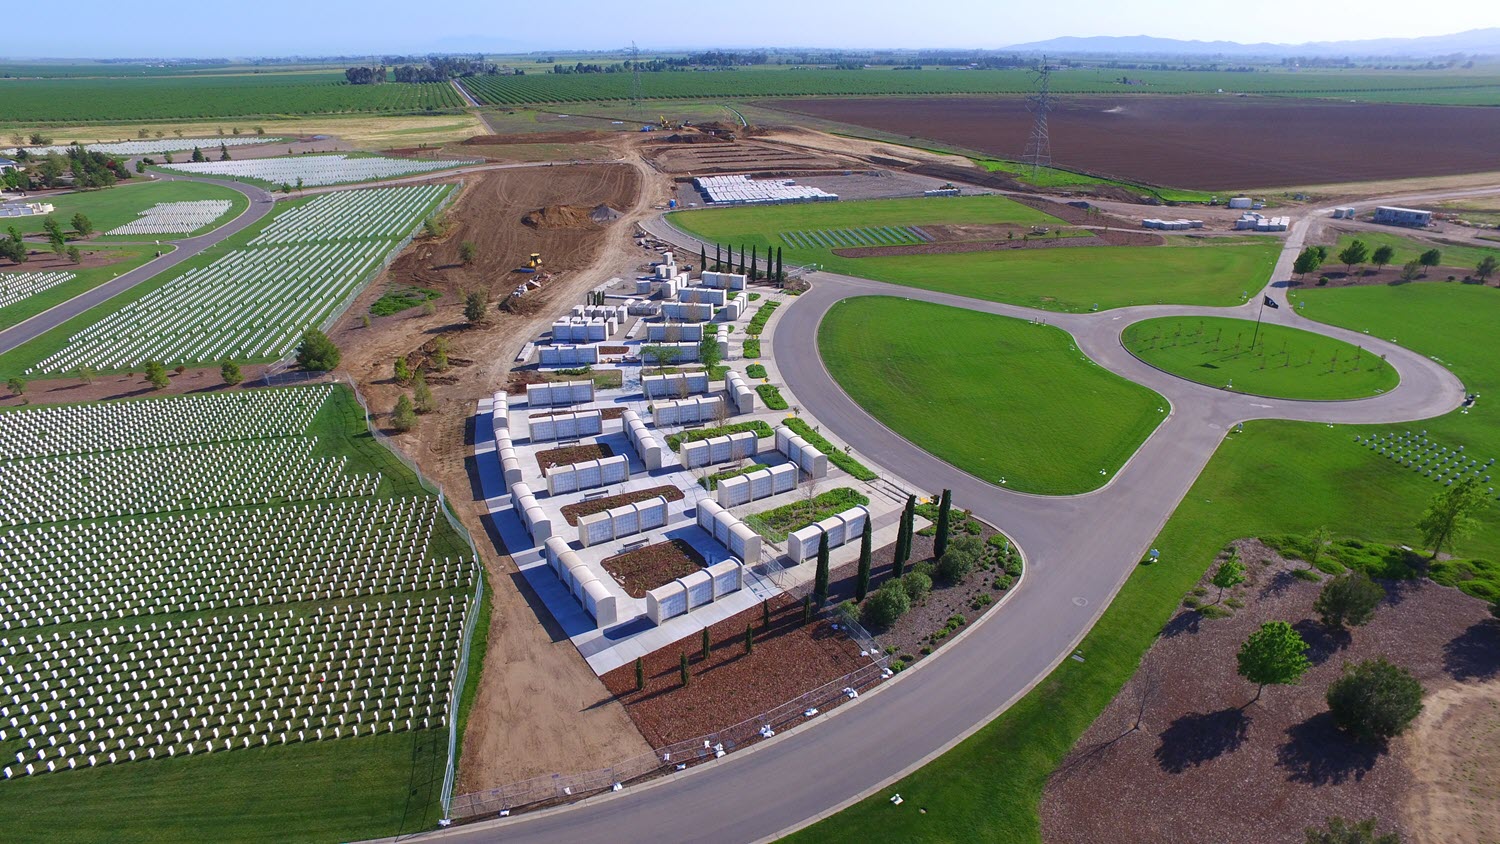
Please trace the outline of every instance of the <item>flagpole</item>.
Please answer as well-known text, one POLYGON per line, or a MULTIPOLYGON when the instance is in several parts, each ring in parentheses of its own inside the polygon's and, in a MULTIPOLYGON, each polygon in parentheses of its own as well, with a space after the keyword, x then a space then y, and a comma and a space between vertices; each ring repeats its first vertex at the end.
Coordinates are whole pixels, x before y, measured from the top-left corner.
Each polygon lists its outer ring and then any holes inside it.
POLYGON ((1258 332, 1262 319, 1266 301, 1268 297, 1262 293, 1262 303, 1259 310, 1256 324, 1252 339, 1252 345, 1251 349, 1252 355, 1258 336, 1258 332))

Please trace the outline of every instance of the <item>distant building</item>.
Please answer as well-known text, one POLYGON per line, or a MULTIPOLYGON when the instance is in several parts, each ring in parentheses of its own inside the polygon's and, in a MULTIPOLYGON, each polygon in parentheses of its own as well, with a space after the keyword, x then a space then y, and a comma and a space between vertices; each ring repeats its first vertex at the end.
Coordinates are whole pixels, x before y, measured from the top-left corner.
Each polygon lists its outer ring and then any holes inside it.
POLYGON ((1378 223, 1411 227, 1425 227, 1430 225, 1432 221, 1432 212, 1418 209, 1412 209, 1390 206, 1381 206, 1376 209, 1374 221, 1378 223))
POLYGON ((21 170, 25 169, 23 165, 16 161, 8 158, 0 157, 0 173, 15 170, 21 170))
POLYGON ((1332 216, 1336 219, 1355 219, 1357 214, 1354 207, 1339 207, 1334 209, 1332 216))

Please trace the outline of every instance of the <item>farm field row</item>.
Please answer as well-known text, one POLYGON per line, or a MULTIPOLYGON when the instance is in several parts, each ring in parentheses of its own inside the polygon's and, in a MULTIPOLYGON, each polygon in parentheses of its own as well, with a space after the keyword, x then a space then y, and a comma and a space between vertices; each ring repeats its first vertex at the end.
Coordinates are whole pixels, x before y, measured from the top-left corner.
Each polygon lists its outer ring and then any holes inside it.
POLYGON ((0 96, 6 103, 5 125, 72 122, 83 123, 122 120, 150 120, 378 112, 411 113, 459 109, 464 105, 456 90, 447 83, 396 84, 355 86, 345 83, 342 72, 199 77, 172 76, 141 79, 76 79, 0 80, 0 96))
MULTIPOLYGON (((1369 449, 1354 438, 1424 432, 1428 439, 1479 457, 1500 455, 1500 411, 1479 403, 1472 410, 1405 425, 1349 427, 1285 422, 1252 422, 1226 439, 1152 546, 1161 550, 1161 563, 1138 567, 1078 649, 1089 656, 1086 664, 1065 660, 1041 684, 993 722, 934 762, 856 805, 789 838, 794 842, 854 842, 882 836, 918 840, 968 840, 976 829, 991 830, 993 840, 1040 842, 1041 834, 1037 812, 1043 789, 1058 763, 1136 669, 1139 659, 1222 546, 1239 537, 1306 533, 1325 525, 1333 534, 1398 545, 1422 545, 1414 523, 1441 484, 1369 449), (925 815, 891 813, 887 798, 897 792, 929 810, 925 815)), ((1361 287, 1293 292, 1311 318, 1389 338, 1437 358, 1463 379, 1469 392, 1500 390, 1490 359, 1500 352, 1500 337, 1486 328, 1500 319, 1500 303, 1493 290, 1467 285, 1417 283, 1393 287, 1361 287)), ((1433 566, 1431 577, 1486 600, 1500 599, 1492 564, 1479 562, 1500 556, 1500 514, 1493 508, 1480 517, 1478 531, 1458 544, 1458 558, 1433 566)))
MULTIPOLYGON (((398 459, 372 438, 353 394, 342 386, 313 387, 3 411, 9 436, 31 432, 7 444, 38 456, 0 460, 0 472, 12 477, 34 463, 66 465, 105 457, 141 469, 158 453, 188 462, 207 442, 227 454, 254 455, 258 444, 314 440, 312 456, 293 471, 227 471, 183 497, 176 512, 139 512, 123 517, 13 527, 0 556, 12 608, 29 627, 6 631, 4 645, 32 645, 0 671, 6 701, 22 682, 11 670, 31 663, 63 666, 65 679, 43 681, 59 694, 45 706, 60 717, 29 731, 60 739, 43 757, 12 729, 1 742, 8 760, 21 751, 39 772, 27 777, 14 762, 0 816, 12 836, 35 839, 64 824, 74 840, 273 840, 376 837, 420 830, 434 823, 446 756, 446 719, 464 618, 474 585, 469 544, 439 515, 436 500, 398 459), (248 510, 220 509, 213 496, 234 488, 286 483, 328 461, 339 463, 341 477, 378 479, 355 495, 305 503, 278 498, 248 510), (84 644, 129 639, 66 673, 71 656, 52 644, 54 631, 84 644), (130 726, 86 736, 93 724, 76 725, 82 695, 107 718, 119 709, 130 726), (77 434, 67 445, 39 435, 60 425, 77 434), (59 567, 50 549, 65 549, 71 564, 59 567), (46 761, 79 763, 48 773, 46 761), (164 565, 181 569, 170 578, 155 571, 164 565), (155 653, 172 664, 144 664, 155 653)), ((118 484, 151 486, 160 477, 127 470, 114 478, 118 484)), ((47 505, 44 488, 11 486, 31 504, 47 505)))
POLYGON ((346 191, 283 203, 276 212, 167 273, 155 277, 1 356, 0 369, 6 376, 72 372, 85 365, 99 372, 128 371, 151 359, 166 364, 214 363, 227 357, 250 363, 277 360, 290 352, 307 326, 318 326, 350 300, 410 231, 443 200, 448 185, 346 191))
MULTIPOLYGON (((206 200, 226 200, 232 203, 230 211, 220 218, 219 223, 227 222, 242 213, 248 205, 248 200, 242 193, 217 185, 188 181, 154 182, 132 180, 106 189, 53 195, 45 199, 57 208, 52 215, 66 232, 71 230, 71 220, 75 213, 84 213, 99 234, 138 219, 139 213, 158 203, 206 200)), ((13 226, 24 235, 43 232, 44 216, 7 218, 2 225, 13 226)), ((138 236, 111 238, 122 240, 176 239, 193 233, 163 233, 148 237, 138 236)))
POLYGON ((764 250, 781 247, 785 264, 817 265, 824 270, 1048 310, 1075 312, 1145 304, 1231 305, 1241 303, 1244 292, 1258 288, 1275 263, 1280 241, 1168 247, 1096 246, 998 250, 985 252, 844 258, 829 248, 787 233, 877 226, 999 224, 1062 226, 1061 221, 999 196, 819 203, 765 208, 702 209, 672 213, 671 222, 707 242, 764 250))
POLYGON ((831 309, 818 330, 819 351, 832 376, 858 404, 894 431, 951 464, 985 480, 1019 491, 1043 494, 1077 494, 1097 488, 1110 479, 1164 418, 1165 400, 1157 394, 1098 367, 1079 352, 1065 331, 1020 320, 892 297, 869 297, 844 300, 831 309))

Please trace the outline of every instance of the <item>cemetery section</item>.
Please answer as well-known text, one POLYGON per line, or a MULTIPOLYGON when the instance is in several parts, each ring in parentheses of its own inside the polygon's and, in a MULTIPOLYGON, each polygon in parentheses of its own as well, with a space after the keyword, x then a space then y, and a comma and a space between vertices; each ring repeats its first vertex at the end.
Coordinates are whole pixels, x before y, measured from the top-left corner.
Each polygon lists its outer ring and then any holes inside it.
POLYGON ((271 158, 177 163, 160 165, 163 170, 178 173, 239 179, 275 188, 286 186, 300 188, 355 183, 415 175, 481 163, 479 159, 425 161, 370 155, 327 154, 271 158))

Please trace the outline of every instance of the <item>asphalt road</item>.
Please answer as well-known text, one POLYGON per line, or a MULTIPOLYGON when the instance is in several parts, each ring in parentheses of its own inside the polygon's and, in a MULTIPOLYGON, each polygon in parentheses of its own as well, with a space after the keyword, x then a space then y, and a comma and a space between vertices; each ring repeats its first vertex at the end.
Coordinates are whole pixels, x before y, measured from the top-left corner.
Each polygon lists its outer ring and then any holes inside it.
POLYGON ((0 354, 10 351, 115 296, 194 257, 228 237, 255 224, 274 208, 274 197, 263 189, 237 181, 156 175, 158 181, 198 181, 222 186, 245 195, 251 204, 238 217, 203 235, 164 242, 164 246, 173 250, 80 295, 0 332, 0 354))
MULTIPOLYGON (((1302 320, 1284 303, 1283 288, 1310 221, 1304 218, 1291 233, 1267 293, 1281 301, 1283 307, 1265 310, 1265 319, 1351 340, 1386 356, 1402 377, 1398 388, 1375 398, 1344 402, 1301 402, 1251 397, 1188 382, 1139 362, 1120 345, 1120 333, 1128 323, 1155 316, 1201 314, 1255 318, 1263 293, 1238 308, 1151 306, 1084 314, 1056 314, 822 272, 809 276, 814 286, 785 309, 768 338, 782 376, 801 406, 873 462, 924 488, 951 488, 958 503, 1012 535, 1027 557, 1026 575, 1007 604, 908 673, 821 719, 724 760, 577 805, 432 833, 432 837, 478 842, 739 842, 769 840, 830 813, 925 764, 1000 713, 1072 652, 1138 563, 1229 430, 1240 421, 1271 418, 1336 423, 1382 423, 1418 420, 1447 413, 1461 404, 1464 389, 1456 377, 1421 354, 1367 336, 1302 320), (883 426, 846 396, 824 369, 816 347, 816 329, 828 310, 847 297, 872 294, 898 296, 1044 322, 1071 332, 1083 352, 1103 366, 1159 392, 1170 405, 1160 426, 1118 474, 1093 493, 1058 498, 1023 494, 989 484, 938 459, 883 426)), ((692 252, 699 243, 660 223, 650 230, 692 252)))

